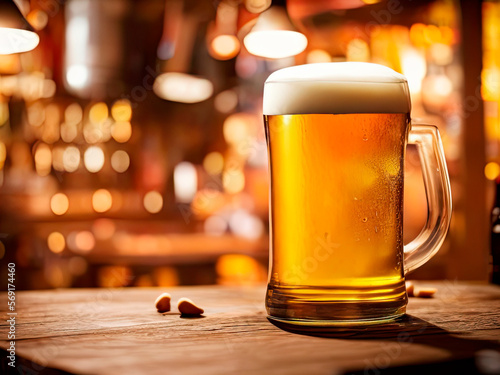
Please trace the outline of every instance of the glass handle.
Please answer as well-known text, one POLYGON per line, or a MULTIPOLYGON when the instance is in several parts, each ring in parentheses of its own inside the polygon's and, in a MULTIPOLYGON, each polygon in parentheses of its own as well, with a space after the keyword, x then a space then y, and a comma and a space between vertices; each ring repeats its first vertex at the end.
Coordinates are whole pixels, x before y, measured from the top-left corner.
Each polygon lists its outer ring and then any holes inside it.
POLYGON ((443 243, 449 228, 452 210, 452 204, 450 184, 441 138, 438 130, 435 126, 427 125, 412 125, 409 135, 408 143, 416 145, 419 153, 428 207, 428 213, 426 223, 419 235, 412 241, 404 247, 404 257, 405 273, 410 272, 427 262, 431 257, 435 255, 443 243))

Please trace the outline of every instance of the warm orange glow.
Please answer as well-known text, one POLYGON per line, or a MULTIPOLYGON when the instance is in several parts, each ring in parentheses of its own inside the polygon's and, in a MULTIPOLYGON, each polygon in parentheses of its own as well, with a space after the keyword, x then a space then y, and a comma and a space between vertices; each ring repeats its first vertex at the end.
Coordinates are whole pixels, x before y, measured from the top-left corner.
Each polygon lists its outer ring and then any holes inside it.
POLYGON ((426 42, 424 35, 425 29, 426 31, 426 27, 424 24, 420 23, 416 23, 411 26, 410 31, 410 39, 412 42, 416 47, 420 47, 425 46, 426 42))
POLYGON ((109 266, 100 268, 98 272, 98 286, 103 287, 109 288, 122 287, 128 285, 130 280, 132 280, 132 273, 130 268, 122 266, 109 266))
POLYGON ((106 104, 102 102, 100 102, 95 104, 90 108, 89 113, 89 121, 94 124, 100 124, 105 121, 108 117, 109 113, 108 108, 106 104))
POLYGON ((114 170, 119 173, 122 173, 126 171, 129 167, 130 163, 130 158, 126 151, 120 150, 116 150, 113 154, 111 158, 111 165, 114 170))
POLYGON ((81 107, 78 103, 71 103, 65 110, 65 115, 64 115, 66 124, 70 124, 75 125, 81 122, 83 117, 83 111, 81 107))
POLYGON ((490 162, 488 163, 487 163, 484 169, 484 172, 487 179, 491 180, 495 180, 500 174, 500 166, 498 163, 494 162, 490 162))
POLYGON ((272 2, 271 0, 245 0, 244 3, 247 10, 252 13, 260 13, 268 9, 272 2))
POLYGON ((119 100, 114 103, 111 109, 111 113, 114 120, 118 122, 123 121, 123 122, 127 122, 131 120, 132 114, 132 108, 129 100, 123 99, 124 100, 119 100))
POLYGON ((67 196, 62 193, 58 193, 51 197, 50 205, 52 212, 57 215, 61 215, 65 214, 68 210, 69 206, 69 200, 67 196))
POLYGON ((112 126, 111 133, 112 136, 117 142, 122 143, 126 142, 131 138, 132 132, 132 127, 130 122, 117 122, 112 126))
POLYGON ((159 192, 155 191, 151 191, 147 193, 146 193, 144 197, 143 202, 145 209, 150 213, 154 214, 160 212, 163 206, 163 198, 161 194, 159 192))
POLYGON ((210 153, 206 155, 203 161, 203 166, 207 172, 208 173, 212 175, 217 175, 221 173, 223 169, 224 165, 224 159, 221 153, 217 152, 210 152, 210 153))
POLYGON ((5 142, 4 144, 1 140, 0 142, 0 170, 3 169, 7 154, 6 149, 5 142))
POLYGON ((225 60, 233 58, 237 55, 240 49, 240 45, 239 41, 237 37, 233 35, 218 35, 213 39, 211 43, 212 53, 216 58, 225 60))
POLYGON ((368 62, 370 61, 370 52, 368 44, 364 40, 360 39, 352 39, 347 46, 346 57, 347 61, 368 62))
MULTIPOLYGON (((41 102, 38 102, 38 101, 27 107, 27 116, 28 122, 31 126, 36 127, 38 127, 42 125, 45 119, 45 109, 41 102)), ((1 123, 1 118, 0 121, 1 123)))
POLYGON ((96 238, 100 240, 107 240, 111 238, 114 234, 116 230, 116 226, 112 220, 104 218, 100 218, 95 220, 92 227, 92 230, 96 238))
POLYGON ((90 251, 94 248, 95 244, 95 239, 93 235, 90 231, 82 231, 75 234, 74 240, 77 251, 78 250, 85 253, 90 251))
POLYGON ((223 128, 223 134, 225 139, 227 143, 235 145, 245 140, 249 135, 250 131, 251 123, 253 119, 250 114, 240 113, 235 114, 231 115, 224 121, 223 128))
POLYGON ((240 192, 244 189, 245 183, 245 176, 241 170, 228 170, 223 173, 223 178, 222 178, 224 190, 230 194, 235 194, 240 192))
POLYGON ((93 208, 96 212, 101 213, 108 211, 112 206, 112 196, 110 192, 108 190, 104 189, 99 189, 93 194, 92 199, 92 204, 93 208))
POLYGON ((64 152, 65 150, 63 147, 59 146, 55 146, 52 150, 52 165, 54 169, 55 170, 61 172, 65 170, 63 159, 64 152))
POLYGON ((174 286, 179 284, 179 279, 177 271, 174 267, 159 267, 155 269, 153 275, 155 282, 156 280, 156 285, 164 287, 169 286, 174 286))
POLYGON ((67 123, 63 123, 62 125, 61 123, 60 133, 61 131, 61 137, 63 141, 68 143, 74 141, 78 134, 78 130, 76 124, 67 123))
POLYGON ((51 169, 52 161, 52 153, 50 148, 47 144, 41 143, 36 149, 34 158, 35 162, 35 166, 37 173, 41 176, 46 176, 50 173, 51 169))
POLYGON ((48 247, 52 252, 57 253, 61 253, 64 249, 66 245, 66 242, 64 237, 61 233, 57 232, 54 232, 50 233, 47 239, 47 243, 48 247))
POLYGON ((53 143, 59 140, 60 134, 59 128, 60 120, 60 108, 55 104, 53 103, 48 105, 45 109, 45 121, 42 136, 42 140, 47 143, 53 143))
POLYGON ((439 28, 441 32, 441 43, 442 43, 449 46, 453 44, 454 44, 454 34, 453 30, 450 27, 444 26, 439 27, 439 28))
POLYGON ((439 43, 441 40, 441 31, 437 26, 433 25, 427 25, 425 29, 424 30, 424 38, 427 43, 428 44, 439 43))
POLYGON ((9 117, 9 111, 8 104, 5 102, 0 102, 0 126, 2 126, 5 124, 9 117))
POLYGON ((216 264, 216 271, 219 278, 218 282, 224 284, 247 284, 261 281, 264 273, 263 268, 256 260, 246 255, 234 254, 220 256, 216 264))
POLYGON ((307 63, 316 63, 331 62, 332 58, 330 54, 326 51, 321 49, 315 49, 310 51, 307 55, 306 59, 307 63))
POLYGON ((5 248, 4 244, 0 241, 0 259, 3 259, 5 255, 5 248))
POLYGON ((47 13, 42 10, 38 9, 34 9, 27 14, 26 18, 30 25, 36 30, 41 30, 47 25, 48 21, 48 17, 47 13))

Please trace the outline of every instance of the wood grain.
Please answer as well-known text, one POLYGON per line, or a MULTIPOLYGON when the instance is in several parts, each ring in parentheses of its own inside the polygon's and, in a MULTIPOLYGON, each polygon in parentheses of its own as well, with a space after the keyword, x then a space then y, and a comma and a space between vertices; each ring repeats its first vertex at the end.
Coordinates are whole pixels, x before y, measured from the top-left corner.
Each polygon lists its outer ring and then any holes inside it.
MULTIPOLYGON (((335 374, 357 369, 367 374, 376 374, 388 367, 472 357, 479 349, 497 348, 500 337, 500 288, 488 285, 463 284, 450 282, 424 284, 438 288, 437 297, 430 299, 411 298, 408 309, 409 316, 397 323, 356 329, 314 330, 298 334, 276 327, 267 320, 263 303, 265 290, 264 286, 246 287, 227 287, 217 286, 172 288, 168 290, 156 288, 95 289, 17 292, 16 348, 22 373, 133 374, 233 374, 269 373, 276 374, 335 374), (206 310, 202 318, 183 318, 175 311, 163 314, 157 313, 154 304, 156 297, 164 290, 172 295, 173 307, 180 297, 188 297, 206 310)), ((0 338, 5 338, 8 327, 3 318, 0 325, 0 338)), ((6 316, 6 293, 0 297, 1 312, 6 316)), ((0 348, 8 348, 8 341, 0 341, 0 348)))

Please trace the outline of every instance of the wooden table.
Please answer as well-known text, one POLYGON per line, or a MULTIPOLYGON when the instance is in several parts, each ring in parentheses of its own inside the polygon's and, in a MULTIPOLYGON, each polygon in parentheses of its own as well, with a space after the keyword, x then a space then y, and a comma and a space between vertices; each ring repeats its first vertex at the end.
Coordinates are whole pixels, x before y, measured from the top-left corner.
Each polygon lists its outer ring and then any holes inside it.
MULTIPOLYGON (((160 314, 155 311, 154 300, 163 290, 158 288, 86 289, 17 292, 17 314, 16 333, 17 373, 32 374, 76 373, 81 374, 285 374, 326 374, 349 373, 372 374, 424 372, 452 373, 449 369, 476 370, 474 357, 481 367, 489 359, 498 365, 500 330, 500 288, 492 285, 468 284, 446 281, 426 283, 439 289, 433 299, 410 298, 407 318, 398 323, 374 326, 370 328, 323 330, 302 334, 292 333, 277 327, 267 320, 263 304, 265 287, 232 287, 212 286, 168 288, 174 301, 183 296, 191 298, 206 310, 203 318, 182 318, 175 312, 160 314), (408 367, 404 369, 393 367, 439 362, 431 367, 408 367)), ((8 327, 6 323, 7 301, 3 292, 0 302, 2 314, 0 338, 5 340, 8 327)), ((2 367, 6 369, 6 351, 2 354, 2 367)), ((0 341, 0 348, 8 349, 8 341, 0 341)))

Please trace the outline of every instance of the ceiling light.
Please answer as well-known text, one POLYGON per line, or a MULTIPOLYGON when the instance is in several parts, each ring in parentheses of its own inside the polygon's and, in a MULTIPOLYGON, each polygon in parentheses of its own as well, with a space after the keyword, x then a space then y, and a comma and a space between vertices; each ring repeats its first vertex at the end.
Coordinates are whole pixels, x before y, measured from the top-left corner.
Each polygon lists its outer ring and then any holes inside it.
POLYGON ((4 0, 0 0, 0 54, 5 55, 24 52, 32 50, 39 44, 39 38, 32 28, 23 16, 13 1, 4 0))
POLYGON ((254 55, 267 58, 283 58, 296 55, 304 51, 308 42, 306 36, 295 30, 288 17, 284 8, 279 6, 273 6, 260 15, 255 25, 244 39, 244 45, 249 52, 254 55))

